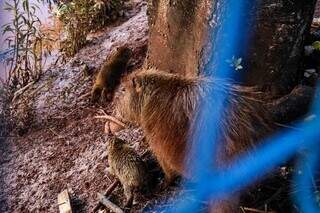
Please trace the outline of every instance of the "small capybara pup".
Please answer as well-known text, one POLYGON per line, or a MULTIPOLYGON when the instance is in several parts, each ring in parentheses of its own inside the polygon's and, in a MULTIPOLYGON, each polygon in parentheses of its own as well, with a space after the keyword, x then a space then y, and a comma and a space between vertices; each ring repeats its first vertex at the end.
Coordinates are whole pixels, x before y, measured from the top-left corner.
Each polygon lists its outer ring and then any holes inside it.
POLYGON ((101 67, 98 74, 97 73, 96 79, 91 92, 91 99, 92 103, 97 103, 100 99, 103 95, 106 101, 111 101, 113 98, 115 90, 120 83, 121 77, 126 70, 128 62, 132 54, 132 50, 125 46, 119 48, 113 53, 109 59, 107 59, 101 67))
POLYGON ((117 177, 120 181, 123 187, 126 200, 125 207, 131 207, 134 199, 134 197, 136 192, 148 192, 149 182, 149 178, 147 170, 145 163, 136 152, 135 150, 127 145, 125 141, 120 139, 116 137, 112 137, 112 139, 108 141, 108 157, 109 169, 110 173, 117 177))

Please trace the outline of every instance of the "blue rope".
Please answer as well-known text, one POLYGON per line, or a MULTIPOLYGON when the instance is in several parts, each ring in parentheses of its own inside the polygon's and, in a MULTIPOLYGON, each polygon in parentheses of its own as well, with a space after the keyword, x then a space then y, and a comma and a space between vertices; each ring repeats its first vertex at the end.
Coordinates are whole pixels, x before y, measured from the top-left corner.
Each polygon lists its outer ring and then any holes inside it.
MULTIPOLYGON (((224 105, 227 92, 222 93, 213 88, 211 94, 209 94, 207 100, 215 100, 214 108, 212 108, 212 104, 202 103, 201 113, 199 119, 204 125, 196 127, 195 133, 190 140, 194 140, 196 144, 201 144, 194 149, 196 159, 189 168, 197 181, 193 186, 195 190, 190 196, 194 199, 186 199, 186 197, 178 198, 176 204, 173 208, 165 209, 165 212, 197 212, 202 202, 207 200, 218 199, 231 192, 244 188, 269 172, 277 166, 285 162, 298 153, 298 151, 306 147, 311 150, 299 166, 298 169, 302 171, 295 179, 296 183, 300 189, 295 198, 296 202, 302 211, 307 213, 320 212, 320 210, 315 201, 315 192, 312 188, 313 171, 317 168, 319 149, 315 149, 320 138, 320 112, 320 92, 318 91, 317 99, 311 112, 315 115, 315 119, 309 122, 302 121, 297 124, 297 128, 283 131, 276 134, 262 142, 259 146, 248 155, 241 156, 229 167, 225 171, 219 172, 212 167, 212 158, 217 143, 219 139, 220 126, 218 125, 221 118, 221 113, 226 106, 224 105)), ((218 39, 215 49, 219 50, 219 54, 213 54, 203 72, 208 76, 214 76, 215 78, 234 79, 234 70, 226 63, 226 59, 230 59, 237 53, 237 49, 241 46, 241 41, 237 39, 244 29, 248 29, 247 23, 241 23, 243 14, 249 15, 249 9, 244 6, 254 6, 254 0, 251 5, 245 4, 243 0, 230 0, 223 18, 223 22, 221 28, 214 39, 218 39)), ((183 188, 189 188, 192 183, 185 183, 183 188)))
POLYGON ((0 54, 0 61, 1 61, 5 60, 8 56, 8 54, 10 54, 15 50, 13 49, 6 49, 8 50, 1 51, 0 54))

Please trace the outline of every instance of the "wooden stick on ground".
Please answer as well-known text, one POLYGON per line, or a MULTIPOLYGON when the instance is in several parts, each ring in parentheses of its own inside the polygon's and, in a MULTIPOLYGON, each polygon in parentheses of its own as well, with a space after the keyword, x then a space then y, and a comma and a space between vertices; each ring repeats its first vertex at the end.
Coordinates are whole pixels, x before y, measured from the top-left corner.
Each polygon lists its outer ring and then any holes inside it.
POLYGON ((18 96, 19 97, 22 93, 23 95, 23 92, 29 88, 29 87, 35 83, 34 81, 33 81, 29 83, 25 86, 20 89, 14 93, 14 98, 13 96, 12 102, 14 102, 18 96))
POLYGON ((105 196, 107 197, 111 195, 111 194, 118 185, 119 185, 120 181, 119 180, 115 180, 107 189, 104 195, 105 196))
POLYGON ((100 113, 101 111, 103 115, 93 116, 96 118, 101 119, 105 119, 115 123, 116 124, 124 128, 127 126, 125 124, 114 117, 106 114, 103 110, 100 110, 100 113))
POLYGON ((245 207, 241 207, 246 213, 248 211, 249 212, 264 213, 276 213, 273 211, 268 211, 260 210, 252 208, 245 207))
POLYGON ((82 100, 82 99, 87 97, 91 95, 91 92, 88 92, 84 94, 79 97, 78 100, 82 100))
POLYGON ((98 192, 98 197, 100 201, 100 203, 101 203, 106 207, 112 211, 116 213, 124 213, 124 212, 120 207, 113 203, 103 195, 99 193, 98 192))
POLYGON ((62 213, 72 213, 71 202, 69 194, 67 189, 63 191, 59 194, 58 193, 58 198, 59 212, 62 213))
MULTIPOLYGON (((111 195, 111 194, 118 185, 119 185, 120 181, 116 179, 113 183, 109 186, 104 194, 105 197, 107 197, 111 195)), ((99 202, 95 207, 93 211, 93 212, 97 212, 99 208, 100 209, 102 206, 102 204, 100 202, 99 200, 99 202)))

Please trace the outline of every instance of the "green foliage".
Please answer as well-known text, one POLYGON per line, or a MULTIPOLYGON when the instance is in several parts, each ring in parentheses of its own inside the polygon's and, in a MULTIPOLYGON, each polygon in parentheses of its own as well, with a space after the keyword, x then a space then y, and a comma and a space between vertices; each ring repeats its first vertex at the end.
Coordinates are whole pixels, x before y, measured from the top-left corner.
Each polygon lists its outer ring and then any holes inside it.
POLYGON ((243 66, 241 65, 242 61, 242 58, 237 58, 234 56, 233 55, 232 59, 226 61, 227 63, 237 71, 243 69, 243 66))
MULTIPOLYGON (((41 23, 36 14, 36 10, 39 9, 38 5, 29 3, 29 0, 14 0, 10 1, 6 1, 5 4, 4 10, 11 12, 12 18, 10 22, 2 26, 2 35, 7 34, 6 39, 7 47, 14 50, 13 55, 6 60, 9 66, 7 85, 14 89, 27 85, 29 82, 38 80, 43 71, 43 67, 44 63, 43 56, 50 53, 43 49, 43 42, 47 37, 39 30, 41 23)), ((40 3, 40 0, 37 1, 40 3)))
POLYGON ((118 12, 122 6, 123 1, 119 0, 76 0, 68 3, 62 4, 59 7, 56 13, 56 15, 62 23, 64 28, 65 34, 64 38, 61 42, 61 49, 67 57, 70 57, 77 53, 86 43, 86 38, 89 32, 100 28, 104 26, 112 20, 118 16, 118 12))
POLYGON ((320 51, 320 41, 315 41, 312 45, 312 46, 315 50, 320 51))

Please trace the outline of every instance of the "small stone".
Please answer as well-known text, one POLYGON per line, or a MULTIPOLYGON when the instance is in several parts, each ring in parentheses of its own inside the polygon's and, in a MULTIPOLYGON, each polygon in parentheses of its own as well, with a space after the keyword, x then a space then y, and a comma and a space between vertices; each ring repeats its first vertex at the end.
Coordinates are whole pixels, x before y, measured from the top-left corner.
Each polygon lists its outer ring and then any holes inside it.
POLYGON ((304 77, 308 78, 312 75, 310 73, 306 72, 304 73, 304 77))
POLYGON ((304 71, 310 74, 316 73, 316 69, 307 69, 304 71))
POLYGON ((306 46, 304 48, 304 53, 306 56, 310 56, 314 51, 314 47, 310 45, 306 46))

